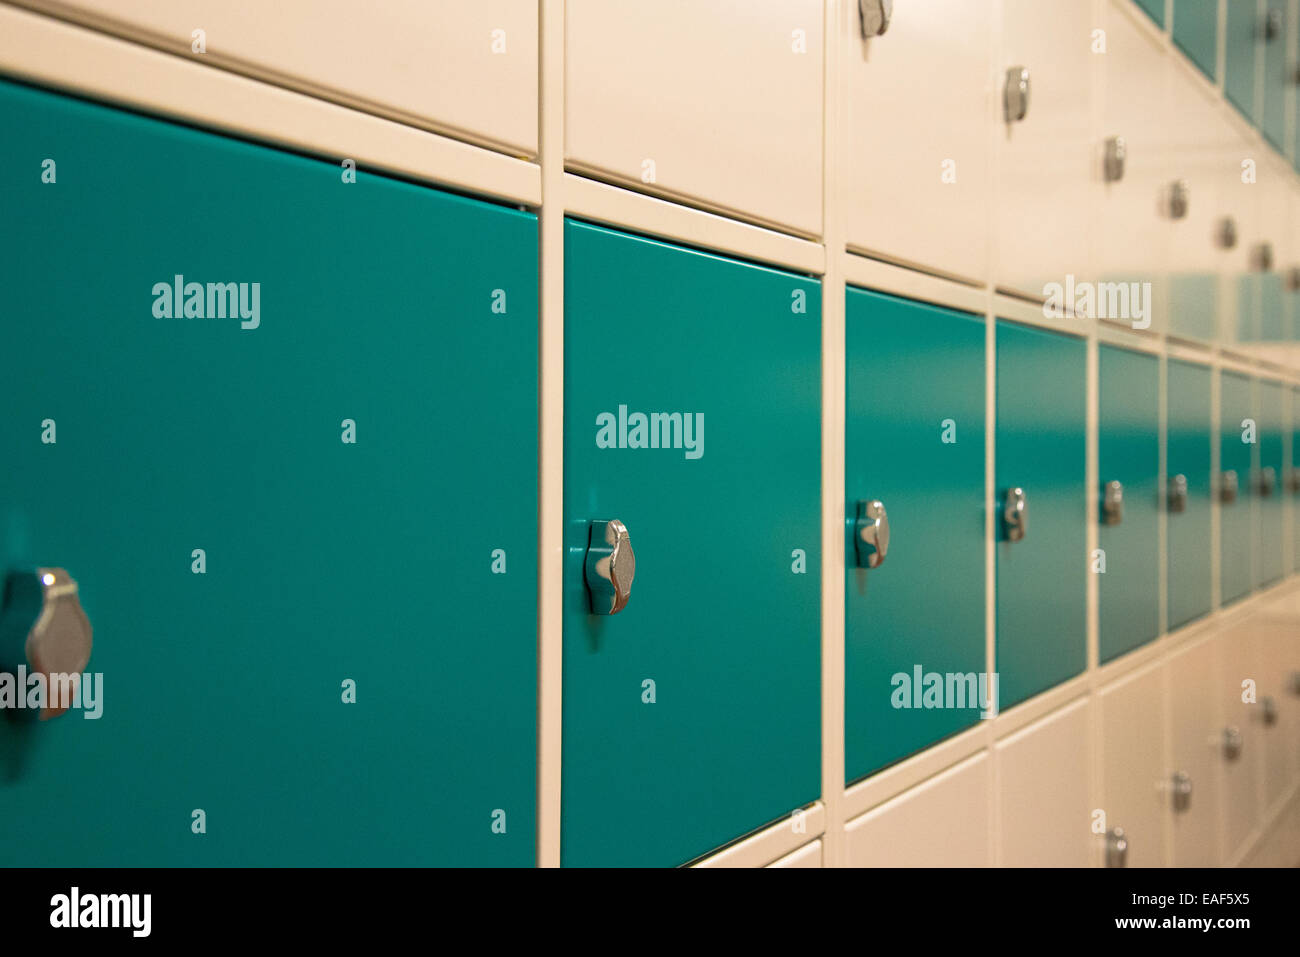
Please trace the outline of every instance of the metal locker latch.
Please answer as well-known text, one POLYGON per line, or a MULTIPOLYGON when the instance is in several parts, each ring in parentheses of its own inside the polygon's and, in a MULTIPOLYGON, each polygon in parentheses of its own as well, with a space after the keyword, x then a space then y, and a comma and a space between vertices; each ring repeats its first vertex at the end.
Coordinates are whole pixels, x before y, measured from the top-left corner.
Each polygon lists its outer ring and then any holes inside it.
POLYGON ((1258 483, 1258 491, 1261 497, 1266 498, 1271 497, 1276 489, 1277 483, 1277 476, 1276 469, 1271 466, 1261 468, 1258 483))
POLYGON ((1167 495, 1168 509, 1171 513, 1182 513, 1186 510, 1188 499, 1188 481, 1186 475, 1179 473, 1169 478, 1167 495))
POLYGON ((1192 782, 1189 774, 1184 771, 1176 771, 1172 777, 1171 789, 1173 809, 1177 812, 1185 812, 1190 808, 1192 792, 1192 782))
POLYGON ((1217 232, 1218 245, 1224 249, 1234 249, 1238 242, 1238 230, 1235 218, 1228 216, 1219 221, 1217 232))
POLYGON ((1190 202, 1190 185, 1186 179, 1172 181, 1168 190, 1168 210, 1171 218, 1177 220, 1185 218, 1188 214, 1190 202))
POLYGON ((1028 508, 1027 499, 1023 488, 1014 487, 1006 491, 1002 513, 1002 522, 1005 538, 1011 542, 1018 542, 1024 539, 1027 533, 1028 517, 1028 508))
POLYGON ((1220 501, 1224 504, 1232 504, 1236 502, 1239 490, 1239 479, 1236 470, 1225 470, 1221 476, 1219 494, 1220 501))
POLYGON ((1106 140, 1103 166, 1104 178, 1106 182, 1117 182, 1123 179, 1124 174, 1127 149, 1125 139, 1120 136, 1112 136, 1106 140))
MULTIPOLYGON (((36 570, 10 573, 6 578, 0 616, 0 668, 10 669, 24 664, 31 674, 58 675, 81 675, 89 661, 93 643, 93 630, 79 600, 77 583, 65 569, 41 567, 36 570)), ((41 721, 57 716, 67 710, 67 702, 50 701, 39 711, 41 721)))
POLYGON ((1110 481, 1105 484, 1103 497, 1102 518, 1104 524, 1114 526, 1122 523, 1123 513, 1123 487, 1120 481, 1110 481))
POLYGON ((1272 270, 1274 265, 1274 246, 1268 241, 1256 244, 1251 251, 1251 263, 1256 270, 1262 272, 1268 272, 1272 270))
POLYGON ((1022 121, 1026 118, 1030 103, 1031 82, 1029 69, 1023 66, 1015 66, 1007 70, 1004 88, 1004 113, 1006 122, 1010 123, 1022 121))
POLYGON ((1126 866, 1128 843, 1124 829, 1120 827, 1113 827, 1106 833, 1105 854, 1105 867, 1110 868, 1122 868, 1126 866))
POLYGON ((603 615, 615 615, 626 607, 635 573, 635 558, 626 526, 620 520, 592 521, 584 568, 585 578, 591 598, 592 614, 603 615))
POLYGON ((886 33, 892 16, 893 0, 859 0, 859 6, 862 36, 867 39, 886 33))
POLYGON ((1259 700, 1260 714, 1261 719, 1264 725, 1270 727, 1276 725, 1278 718, 1278 709, 1276 701, 1272 696, 1264 696, 1259 700))
POLYGON ((858 567, 871 568, 879 567, 885 560, 889 546, 890 534, 889 520, 884 504, 878 500, 864 500, 857 503, 854 538, 855 550, 858 567))
POLYGON ((1235 761, 1240 757, 1243 746, 1243 737, 1239 728, 1235 726, 1229 726, 1224 728, 1222 736, 1222 746, 1225 759, 1235 761))

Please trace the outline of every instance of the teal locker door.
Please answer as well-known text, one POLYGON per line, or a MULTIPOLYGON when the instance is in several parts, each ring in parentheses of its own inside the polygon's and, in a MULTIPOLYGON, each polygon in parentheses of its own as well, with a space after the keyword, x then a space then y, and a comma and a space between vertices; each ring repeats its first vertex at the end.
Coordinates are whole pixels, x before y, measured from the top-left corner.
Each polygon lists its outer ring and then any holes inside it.
POLYGON ((1288 336, 1285 296, 1281 274, 1274 272, 1259 274, 1256 280, 1259 299, 1258 315, 1259 327, 1259 339, 1266 342, 1285 342, 1288 336))
POLYGON ((562 858, 567 865, 677 865, 814 802, 820 796, 820 485, 821 479, 820 284, 812 279, 570 220, 566 225, 565 420, 565 559, 562 858), (618 613, 595 615, 584 572, 593 523, 614 520, 626 526, 636 563, 630 599, 618 613))
POLYGON ((1258 429, 1260 466, 1253 483, 1260 502, 1255 512, 1257 523, 1256 532, 1259 557, 1256 567, 1255 583, 1256 587, 1277 581, 1282 577, 1284 565, 1284 487, 1286 480, 1284 453, 1284 408, 1285 397, 1283 386, 1277 382, 1257 380, 1260 402, 1258 429))
POLYGON ((1225 605, 1248 594, 1252 586, 1252 518, 1253 452, 1258 440, 1258 429, 1253 408, 1251 382, 1247 377, 1226 370, 1221 377, 1220 426, 1220 473, 1218 485, 1221 505, 1221 539, 1220 566, 1221 600, 1225 605))
POLYGON ((1164 0, 1137 0, 1137 5, 1158 25, 1164 27, 1165 9, 1165 4, 1164 0))
POLYGON ((1203 616, 1211 610, 1212 567, 1211 554, 1213 476, 1212 471, 1212 422, 1211 371, 1205 366, 1169 359, 1167 373, 1167 472, 1170 484, 1167 494, 1168 628, 1172 630, 1203 616))
POLYGON ((851 288, 846 295, 847 394, 846 463, 846 779, 858 779, 980 720, 979 679, 985 669, 985 436, 985 322, 981 317, 851 288), (884 562, 868 569, 868 553, 855 547, 858 503, 883 502, 892 534, 884 562), (952 698, 924 697, 926 676, 938 674, 948 688, 948 675, 954 675, 952 698))
POLYGON ((1255 0, 1231 0, 1227 4, 1227 12, 1225 42, 1226 51, 1225 70, 1225 95, 1245 116, 1253 121, 1258 119, 1254 102, 1257 48, 1262 40, 1255 0))
POLYGON ((1294 533, 1293 537, 1294 555, 1292 569, 1296 572, 1300 572, 1300 387, 1291 393, 1292 412, 1291 417, 1292 428, 1291 457, 1288 488, 1291 495, 1294 533))
POLYGON ((1201 71, 1212 80, 1217 78, 1217 52, 1218 0, 1174 0, 1172 35, 1175 42, 1201 71))
POLYGON ((1105 571, 1099 574, 1100 626, 1100 660, 1104 662, 1153 640, 1159 633, 1159 359, 1150 355, 1104 345, 1099 347, 1099 517, 1099 546, 1104 553, 1105 571), (1106 491, 1111 482, 1121 483, 1116 500, 1116 490, 1106 491))
POLYGON ((1288 70, 1294 69, 1287 55, 1287 14, 1288 0, 1266 0, 1266 18, 1261 29, 1263 37, 1263 101, 1260 107, 1259 125, 1266 138, 1282 153, 1286 153, 1286 95, 1288 88, 1295 83, 1288 70))
POLYGON ((10 465, 0 472, 0 541, 7 571, 62 565, 75 577, 95 634, 88 672, 102 674, 102 715, 95 721, 73 711, 47 723, 0 721, 3 862, 65 866, 384 865, 529 865, 535 861, 536 623, 537 222, 535 216, 363 173, 345 184, 340 167, 20 86, 0 84, 7 147, 3 150, 6 343, 0 354, 0 444, 10 465))
POLYGON ((997 331, 996 518, 1000 531, 997 549, 997 663, 1002 708, 1009 707, 1082 671, 1086 664, 1086 577, 1088 573, 1086 499, 1086 344, 1074 337, 999 320, 997 331), (1024 538, 1012 542, 1004 518, 1010 489, 1023 488, 1029 518, 1024 538))

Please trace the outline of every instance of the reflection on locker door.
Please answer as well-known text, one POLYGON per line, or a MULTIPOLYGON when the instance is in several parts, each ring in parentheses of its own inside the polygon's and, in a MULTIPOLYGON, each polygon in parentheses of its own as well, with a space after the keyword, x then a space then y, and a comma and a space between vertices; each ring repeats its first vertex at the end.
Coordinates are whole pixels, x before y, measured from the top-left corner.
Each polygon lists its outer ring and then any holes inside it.
POLYGON ((51 865, 530 865, 535 859, 537 217, 365 173, 344 184, 338 167, 24 87, 0 84, 8 228, 26 241, 9 244, 11 315, 0 360, 0 446, 18 467, 0 471, 0 540, 7 572, 61 565, 75 578, 94 633, 89 669, 105 676, 102 718, 0 725, 4 796, 6 864, 39 832, 42 862, 51 865), (27 173, 56 156, 56 184, 27 173))
POLYGON ((570 220, 566 225, 565 418, 565 560, 562 859, 574 865, 678 865, 800 808, 820 795, 820 362, 820 285, 816 280, 570 220))
POLYGON ((1206 367, 1170 358, 1167 373, 1167 562, 1168 629, 1173 630, 1208 613, 1211 607, 1212 570, 1211 551, 1211 497, 1215 484, 1211 474, 1212 434, 1211 371, 1206 367))
POLYGON ((995 509, 999 535, 997 550, 997 667, 1001 706, 1007 708, 1082 671, 1086 663, 1085 590, 1090 558, 1086 550, 1086 346, 1074 337, 999 320, 997 331, 997 424, 995 509))
POLYGON ((1216 493, 1221 506, 1220 563, 1221 599, 1224 604, 1237 600, 1249 593, 1253 583, 1252 564, 1253 534, 1252 507, 1254 482, 1253 461, 1258 441, 1258 428, 1253 407, 1251 379, 1234 372, 1224 371, 1221 377, 1220 422, 1220 465, 1216 493))
POLYGON ((846 779, 855 780, 978 721, 980 716, 979 683, 985 668, 984 518, 985 321, 980 317, 863 290, 849 289, 846 302, 847 390, 846 445, 846 779), (943 707, 922 697, 925 674, 971 676, 961 686, 961 706, 943 707), (878 555, 872 545, 883 519, 887 549, 878 555))

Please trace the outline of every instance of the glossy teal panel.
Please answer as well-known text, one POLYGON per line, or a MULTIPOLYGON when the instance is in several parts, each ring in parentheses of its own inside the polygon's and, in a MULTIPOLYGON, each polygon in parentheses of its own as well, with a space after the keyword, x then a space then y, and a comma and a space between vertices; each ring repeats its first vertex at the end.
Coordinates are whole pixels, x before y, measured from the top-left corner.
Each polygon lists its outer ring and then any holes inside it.
POLYGON ((1235 332, 1236 340, 1240 342, 1258 342, 1261 336, 1260 308, 1262 297, 1262 287, 1261 276, 1255 272, 1237 276, 1235 281, 1236 301, 1236 325, 1235 332))
POLYGON ((1160 26, 1164 27, 1165 11, 1165 4, 1164 0, 1136 0, 1138 6, 1160 26))
MULTIPOLYGON (((535 860, 536 624, 537 218, 364 172, 345 185, 338 162, 313 160, 26 88, 2 84, 5 282, 9 320, 0 361, 0 444, 11 467, 0 471, 0 547, 7 565, 64 564, 77 579, 96 634, 90 669, 104 673, 103 717, 88 721, 73 713, 39 727, 0 721, 3 862, 54 865, 529 865, 535 860), (175 275, 197 283, 246 282, 250 318, 161 318, 175 275), (41 183, 42 159, 56 158, 56 183, 41 183), (206 812, 206 834, 192 833, 193 809, 206 812), (503 552, 508 574, 492 574, 494 549, 503 552), (55 420, 55 444, 42 443, 44 419, 55 420), (356 703, 343 703, 344 680, 356 681, 356 703)), ((194 312, 218 305, 212 287, 186 299, 194 312)))
POLYGON ((1213 445, 1212 420, 1211 373, 1208 367, 1169 359, 1167 373, 1167 475, 1185 475, 1189 492, 1186 507, 1182 512, 1170 512, 1167 519, 1168 603, 1168 628, 1173 629, 1207 614, 1211 608, 1212 570, 1211 552, 1212 452, 1213 445))
POLYGON ((1221 541, 1220 564, 1221 599, 1225 605, 1246 595, 1252 588, 1252 531, 1251 510, 1253 478, 1252 461, 1257 432, 1252 403, 1251 380, 1236 373, 1224 371, 1221 378, 1220 427, 1220 472, 1235 471, 1239 485, 1236 502, 1223 504, 1221 510, 1221 541))
POLYGON ((566 223, 565 420, 565 561, 562 858, 571 865, 679 865, 815 800, 820 795, 820 284, 815 280, 570 220, 566 223), (590 524, 612 518, 625 522, 637 560, 630 603, 617 615, 592 615, 582 572, 590 524), (682 439, 646 449, 632 415, 682 412, 682 439), (605 429, 605 412, 620 420, 625 407, 628 426, 605 429), (696 422, 694 451, 684 439, 688 422, 696 422))
POLYGON ((851 288, 846 295, 847 392, 846 445, 846 720, 846 779, 855 780, 978 721, 980 712, 976 695, 962 707, 912 707, 917 698, 892 676, 903 673, 911 681, 916 667, 941 675, 983 673, 985 661, 984 581, 985 321, 968 314, 851 288), (881 499, 890 519, 891 539, 886 561, 876 569, 857 568, 853 524, 858 500, 881 499))
POLYGON ((1263 101, 1260 108, 1259 125, 1266 138, 1282 153, 1286 153, 1286 96, 1288 87, 1295 85, 1289 73, 1287 50, 1287 17, 1288 0, 1266 0, 1267 14, 1274 23, 1280 24, 1280 31, 1268 33, 1262 44, 1263 56, 1263 101))
POLYGON ((1026 538, 1013 544, 1000 535, 997 547, 997 660, 1002 708, 1009 707, 1082 671, 1086 663, 1085 593, 1088 569, 1086 511, 1086 346, 1082 339, 1000 321, 997 328, 996 506, 1000 517, 1006 489, 1018 486, 1025 490, 1030 518, 1026 538))
POLYGON ((1171 277, 1169 311, 1171 332, 1178 336, 1209 341, 1215 338, 1216 319, 1217 277, 1211 273, 1188 273, 1171 277))
POLYGON ((1255 586, 1266 585, 1282 578, 1284 565, 1284 497, 1286 493, 1285 448, 1285 396, 1283 386, 1278 382, 1258 380, 1259 398, 1259 454, 1260 462, 1256 538, 1258 545, 1258 559, 1255 569, 1255 586), (1262 482, 1264 470, 1272 468, 1272 485, 1267 494, 1262 482))
POLYGON ((1188 56, 1194 64, 1213 80, 1217 75, 1217 48, 1218 0, 1174 0, 1172 35, 1175 42, 1188 56))
POLYGON ((1275 272, 1263 273, 1257 277, 1259 299, 1258 310, 1260 329, 1259 339, 1268 342, 1280 342, 1288 340, 1289 334, 1281 273, 1275 272))
POLYGON ((1105 572, 1099 574, 1100 604, 1100 659, 1104 662, 1153 640, 1159 633, 1159 414, 1159 360, 1153 356, 1103 345, 1099 347, 1099 483, 1118 481, 1123 485, 1123 511, 1119 524, 1102 524, 1099 529, 1099 546, 1105 553, 1105 572))
POLYGON ((1294 530, 1293 539, 1294 549, 1293 570, 1300 571, 1300 387, 1293 391, 1291 396, 1292 410, 1291 420, 1292 426, 1291 458, 1290 462, 1292 481, 1289 491, 1291 498, 1294 530))
POLYGON ((1228 0, 1227 10, 1225 45, 1226 49, 1225 70, 1225 95, 1245 115, 1253 121, 1259 121, 1254 100, 1257 52, 1263 41, 1258 25, 1258 16, 1254 0, 1228 0))

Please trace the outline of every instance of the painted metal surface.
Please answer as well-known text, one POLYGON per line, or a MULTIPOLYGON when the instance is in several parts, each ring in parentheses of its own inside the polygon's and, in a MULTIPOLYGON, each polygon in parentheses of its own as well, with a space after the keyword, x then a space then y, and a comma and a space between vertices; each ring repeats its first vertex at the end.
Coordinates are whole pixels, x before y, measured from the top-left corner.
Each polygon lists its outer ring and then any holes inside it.
POLYGON ((1233 0, 1226 5, 1224 94, 1230 102, 1252 122, 1258 122, 1259 116, 1255 99, 1257 58, 1263 41, 1260 34, 1258 13, 1254 0, 1233 0))
POLYGON ((1217 64, 1218 0, 1174 0, 1172 31, 1173 40, 1177 45, 1206 76, 1212 80, 1217 78, 1217 64))
POLYGON ((1184 475, 1187 483, 1186 505, 1182 511, 1170 511, 1167 522, 1167 612, 1169 629, 1175 629, 1208 613, 1211 607, 1212 566, 1211 543, 1211 503, 1214 484, 1211 473, 1212 429, 1211 372, 1208 367, 1170 358, 1167 371, 1167 474, 1171 477, 1184 475))
POLYGON ((1284 422, 1286 394, 1280 382, 1258 379, 1259 407, 1259 469, 1256 473, 1255 489, 1258 494, 1258 507, 1255 512, 1258 559, 1255 566, 1254 583, 1256 587, 1270 584, 1280 579, 1284 572, 1284 535, 1286 480, 1284 422))
POLYGON ((1254 450, 1258 443, 1258 427, 1253 406, 1251 379, 1226 369, 1221 375, 1220 412, 1220 488, 1227 472, 1235 473, 1239 488, 1233 502, 1221 501, 1220 569, 1221 599, 1224 605, 1239 599, 1250 592, 1253 583, 1252 558, 1254 531, 1252 508, 1254 481, 1254 450))

